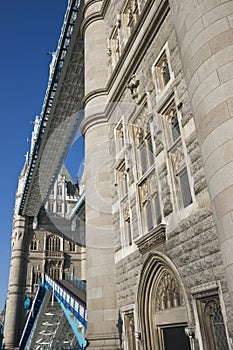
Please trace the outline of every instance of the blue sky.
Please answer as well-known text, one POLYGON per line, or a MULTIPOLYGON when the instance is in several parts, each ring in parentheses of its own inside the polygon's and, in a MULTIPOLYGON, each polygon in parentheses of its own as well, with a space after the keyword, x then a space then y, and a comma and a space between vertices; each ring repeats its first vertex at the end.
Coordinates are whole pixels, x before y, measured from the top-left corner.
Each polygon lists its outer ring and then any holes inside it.
POLYGON ((67 0, 44 0, 36 1, 22 0, 20 1, 1 1, 0 8, 0 27, 1 43, 0 66, 0 119, 1 123, 0 152, 1 162, 0 183, 1 188, 0 195, 0 266, 1 270, 0 287, 0 312, 3 307, 6 299, 10 258, 10 243, 12 218, 18 177, 25 160, 24 156, 31 145, 27 140, 31 135, 34 117, 40 114, 48 80, 50 57, 47 52, 55 51, 67 5, 67 0))

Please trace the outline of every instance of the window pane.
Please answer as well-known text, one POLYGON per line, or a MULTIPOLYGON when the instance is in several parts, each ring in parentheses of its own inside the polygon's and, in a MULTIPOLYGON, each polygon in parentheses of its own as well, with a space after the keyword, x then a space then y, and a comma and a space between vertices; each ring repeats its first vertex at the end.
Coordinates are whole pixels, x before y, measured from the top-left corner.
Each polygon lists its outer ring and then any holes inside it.
POLYGON ((149 199, 146 205, 146 213, 147 229, 148 231, 152 229, 153 227, 153 220, 152 213, 151 202, 149 199))
POLYGON ((145 173, 148 168, 148 163, 146 151, 145 145, 144 143, 140 146, 139 151, 140 163, 139 165, 140 169, 140 173, 143 174, 145 173))
POLYGON ((170 75, 168 63, 169 62, 165 61, 164 66, 163 74, 164 84, 165 85, 169 82, 170 78, 170 75))
POLYGON ((128 245, 132 245, 131 229, 130 224, 130 220, 126 220, 125 223, 125 234, 126 242, 128 245))
POLYGON ((157 193, 155 196, 155 208, 156 214, 157 224, 160 224, 162 220, 161 211, 159 197, 157 193))
POLYGON ((152 166, 150 165, 154 164, 154 159, 153 148, 152 141, 151 137, 148 137, 147 142, 147 147, 148 145, 147 149, 148 155, 149 166, 152 166))
POLYGON ((171 119, 172 135, 174 143, 179 137, 180 135, 180 130, 178 121, 177 114, 175 111, 174 114, 171 119))
POLYGON ((180 176, 180 182, 182 195, 183 203, 184 207, 185 207, 192 203, 192 198, 191 194, 190 189, 188 178, 187 171, 184 171, 180 176))

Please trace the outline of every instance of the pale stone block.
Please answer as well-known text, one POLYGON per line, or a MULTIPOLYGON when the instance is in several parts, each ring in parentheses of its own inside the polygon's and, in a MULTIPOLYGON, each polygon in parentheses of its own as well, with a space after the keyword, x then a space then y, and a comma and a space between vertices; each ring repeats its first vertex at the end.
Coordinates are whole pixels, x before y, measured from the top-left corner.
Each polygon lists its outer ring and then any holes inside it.
MULTIPOLYGON (((217 148, 224 144, 232 140, 233 136, 233 118, 230 118, 224 122, 215 129, 213 130, 212 135, 214 143, 216 147, 217 148)), ((228 157, 227 146, 227 144, 225 147, 224 153, 223 155, 228 157)), ((229 148, 228 151, 230 152, 232 151, 231 144, 229 144, 229 148)))
POLYGON ((201 18, 198 18, 196 22, 192 24, 192 30, 188 31, 186 31, 186 34, 182 43, 182 45, 181 49, 184 53, 188 49, 190 45, 200 33, 204 30, 204 26, 201 18))
MULTIPOLYGON (((100 287, 104 287, 109 286, 109 277, 107 276, 102 276, 100 277, 94 276, 89 280, 87 281, 88 289, 91 288, 95 288, 96 286, 100 287)), ((90 264, 88 261, 88 265, 92 266, 92 264, 94 264, 94 262, 92 263, 90 259, 89 258, 90 264)))
POLYGON ((218 69, 218 73, 220 81, 222 82, 229 81, 227 80, 232 79, 232 74, 231 74, 233 71, 233 61, 232 61, 222 66, 218 69))
MULTIPOLYGON (((220 51, 217 52, 213 55, 212 55, 208 58, 202 62, 198 69, 198 76, 202 79, 204 78, 210 74, 219 67, 220 67, 228 62, 232 60, 233 52, 233 46, 231 45, 226 47, 225 47, 220 51)), ((194 61, 196 61, 195 58, 194 61)))
MULTIPOLYGON (((227 284, 230 291, 233 291, 233 264, 231 264, 225 271, 227 279, 227 284)), ((231 253, 232 255, 232 252, 231 253)), ((233 295, 232 296, 233 298, 233 295)))
POLYGON ((227 100, 227 104, 230 117, 233 117, 233 99, 231 98, 227 100))
POLYGON ((104 310, 97 310, 89 309, 88 312, 88 316, 89 320, 95 320, 97 322, 102 322, 100 321, 104 320, 104 310))
POLYGON ((230 24, 231 28, 233 28, 233 14, 232 14, 228 16, 227 17, 230 24))
POLYGON ((205 162, 207 158, 208 158, 215 148, 214 147, 214 143, 213 139, 212 134, 209 134, 207 138, 204 141, 201 146, 201 148, 203 160, 205 162))
POLYGON ((102 288, 100 287, 96 288, 90 289, 88 291, 88 295, 89 299, 92 299, 101 298, 103 293, 102 292, 102 288))
POLYGON ((204 100, 206 95, 211 93, 211 91, 215 90, 220 84, 219 78, 216 72, 213 72, 207 77, 203 80, 200 79, 201 83, 198 86, 193 96, 192 97, 192 104, 196 106, 197 106, 202 102, 200 101, 204 100))
POLYGON ((87 295, 88 299, 88 309, 95 310, 100 310, 111 309, 115 304, 116 298, 115 293, 113 298, 113 296, 108 298, 109 297, 93 298, 89 298, 89 295, 87 295))
POLYGON ((228 107, 226 102, 223 102, 223 103, 219 105, 202 119, 200 123, 197 127, 198 127, 199 135, 200 136, 202 140, 206 139, 209 134, 220 124, 224 122, 228 119, 230 118, 228 107))
POLYGON ((218 231, 221 232, 221 235, 219 235, 220 242, 227 240, 232 237, 233 218, 233 211, 230 213, 228 213, 220 218, 219 219, 217 223, 218 231))
POLYGON ((202 80, 201 78, 201 81, 197 71, 192 75, 192 79, 191 77, 189 87, 189 92, 190 96, 193 96, 195 93, 202 80))
POLYGON ((214 109, 220 104, 222 103, 233 96, 233 80, 230 80, 220 85, 214 90, 212 90, 211 94, 207 95, 205 99, 201 102, 197 108, 194 105, 195 111, 195 113, 197 117, 196 120, 196 124, 199 125, 200 121, 203 117, 203 115, 205 115, 209 113, 214 109))
POLYGON ((113 260, 112 254, 108 254, 108 255, 103 253, 103 254, 96 256, 95 256, 94 260, 96 265, 99 265, 112 264, 113 260))
POLYGON ((219 7, 217 6, 222 3, 221 2, 220 0, 207 0, 209 1, 203 0, 198 0, 199 5, 199 9, 200 13, 204 14, 209 12, 212 9, 216 7, 219 7))
POLYGON ((110 276, 114 275, 115 270, 115 266, 112 262, 111 266, 110 264, 107 265, 95 266, 90 269, 87 270, 87 277, 90 278, 93 276, 101 276, 105 275, 106 276, 110 276))
POLYGON ((220 18, 226 17, 231 14, 233 13, 233 5, 232 1, 229 1, 219 6, 214 7, 208 11, 202 18, 205 25, 206 26, 207 26, 218 20, 220 18))
POLYGON ((232 45, 232 43, 233 29, 231 28, 228 30, 226 30, 218 35, 217 35, 210 40, 209 43, 208 42, 212 54, 214 54, 217 52, 230 45, 232 45))
MULTIPOLYGON (((94 2, 86 8, 85 14, 85 18, 86 18, 92 15, 92 14, 98 12, 96 13, 100 12, 102 4, 102 2, 100 1, 98 2, 94 2)), ((88 4, 88 2, 89 1, 85 0, 85 3, 88 4)))
POLYGON ((104 310, 104 320, 116 320, 117 318, 117 310, 115 309, 107 309, 109 310, 104 310))
MULTIPOLYGON (((233 154, 232 156, 232 162, 225 165, 224 166, 224 163, 222 168, 220 168, 221 165, 217 166, 216 164, 216 168, 219 167, 219 168, 210 179, 208 183, 211 193, 211 198, 213 199, 221 192, 226 188, 227 188, 232 185, 233 165, 233 154)), ((218 164, 218 162, 216 159, 215 163, 218 164)))
MULTIPOLYGON (((192 77, 203 64, 204 63, 211 57, 211 51, 208 44, 204 44, 194 55, 191 49, 186 52, 185 55, 184 55, 187 67, 185 67, 185 71, 188 81, 192 78, 192 77)), ((207 75, 214 70, 211 69, 213 68, 208 68, 210 71, 207 75)))
POLYGON ((211 154, 206 160, 204 163, 205 168, 207 168, 206 173, 208 179, 209 179, 218 171, 233 160, 233 152, 231 152, 233 145, 233 138, 227 142, 222 145, 219 145, 217 148, 213 148, 213 152, 211 154))
MULTIPOLYGON (((90 318, 88 315, 88 327, 87 340, 89 335, 93 334, 95 338, 95 336, 101 335, 101 338, 103 338, 103 344, 105 344, 106 340, 104 340, 104 337, 108 338, 108 335, 113 333, 113 329, 116 333, 116 321, 117 323, 116 319, 115 322, 111 320, 105 320, 101 317, 98 316, 98 313, 101 311, 97 311, 95 317, 92 317, 95 315, 90 315, 90 318), (91 321, 90 319, 91 317, 91 321)), ((99 347, 96 349, 104 349, 104 347, 99 348, 99 347)), ((117 348, 118 347, 114 348, 117 349, 117 348)))
MULTIPOLYGON (((222 18, 210 25, 206 28, 193 40, 191 45, 193 54, 194 54, 205 44, 209 42, 212 38, 216 37, 221 34, 227 32, 230 28, 227 18, 222 18)), ((186 48, 189 49, 189 48, 190 47, 186 48)))
POLYGON ((223 191, 217 196, 215 198, 213 202, 215 211, 215 214, 217 218, 218 219, 227 214, 228 212, 233 211, 233 200, 232 202, 233 194, 233 183, 232 185, 223 191))

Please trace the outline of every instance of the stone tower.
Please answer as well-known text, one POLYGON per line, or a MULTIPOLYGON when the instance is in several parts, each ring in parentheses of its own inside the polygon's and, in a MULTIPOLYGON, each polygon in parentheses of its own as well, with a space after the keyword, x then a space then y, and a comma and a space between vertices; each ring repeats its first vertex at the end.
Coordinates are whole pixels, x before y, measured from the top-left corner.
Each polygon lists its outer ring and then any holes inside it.
POLYGON ((12 250, 9 281, 7 299, 6 304, 6 308, 4 340, 5 347, 8 349, 13 349, 17 348, 24 324, 24 320, 26 312, 23 307, 26 289, 26 275, 28 259, 28 249, 33 233, 32 224, 32 220, 18 215, 19 204, 22 192, 25 175, 27 171, 28 161, 27 158, 19 178, 19 183, 16 195, 16 202, 14 212, 12 234, 12 250))
POLYGON ((86 187, 87 281, 88 337, 90 349, 168 349, 172 348, 193 349, 232 348, 232 290, 233 286, 232 269, 232 161, 232 77, 230 73, 232 50, 232 1, 169 1, 122 0, 117 2, 99 1, 85 1, 84 10, 83 32, 85 43, 85 90, 84 105, 86 118, 82 125, 86 146, 86 187), (111 281, 109 293, 105 294, 107 280, 111 281), (116 338, 116 331, 119 339, 110 346, 109 340, 116 338), (181 344, 175 345, 175 334, 179 336, 181 344), (115 247, 106 249, 104 242, 115 247))

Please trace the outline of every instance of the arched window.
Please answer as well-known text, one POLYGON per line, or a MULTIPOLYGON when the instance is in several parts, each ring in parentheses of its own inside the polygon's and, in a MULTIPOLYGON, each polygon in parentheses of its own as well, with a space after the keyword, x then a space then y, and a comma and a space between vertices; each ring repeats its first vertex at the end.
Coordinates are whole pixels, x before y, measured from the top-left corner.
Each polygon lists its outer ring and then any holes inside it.
POLYGON ((71 252, 75 252, 75 248, 76 246, 74 242, 69 242, 69 251, 71 252))
POLYGON ((51 268, 50 268, 48 273, 51 278, 55 280, 59 280, 61 277, 61 269, 57 267, 53 267, 51 268))
POLYGON ((34 237, 31 242, 30 246, 30 250, 33 251, 37 251, 38 249, 38 239, 37 241, 35 237, 34 237))
POLYGON ((156 255, 149 257, 144 265, 139 286, 138 300, 139 316, 141 327, 143 344, 146 350, 156 349, 177 350, 191 350, 189 338, 185 335, 185 328, 187 325, 187 313, 184 300, 183 290, 177 277, 177 276, 162 258, 156 255))
POLYGON ((60 238, 56 236, 51 236, 47 238, 46 243, 46 250, 51 251, 60 251, 60 238))

